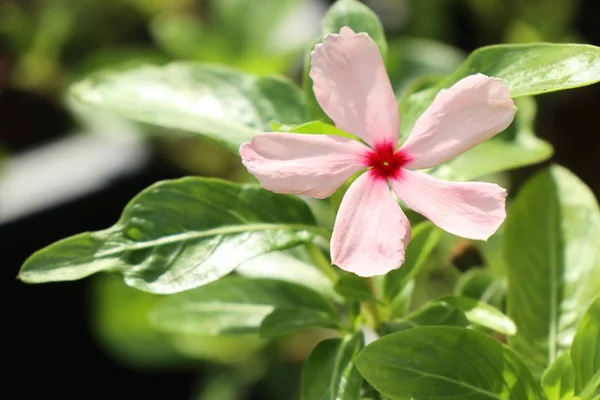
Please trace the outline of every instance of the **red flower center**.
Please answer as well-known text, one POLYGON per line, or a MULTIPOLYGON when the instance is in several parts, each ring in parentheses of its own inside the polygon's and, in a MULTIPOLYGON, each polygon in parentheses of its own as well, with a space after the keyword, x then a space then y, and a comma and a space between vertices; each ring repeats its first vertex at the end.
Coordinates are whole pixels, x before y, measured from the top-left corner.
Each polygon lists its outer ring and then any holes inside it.
POLYGON ((402 151, 396 151, 392 143, 381 143, 376 145, 374 150, 371 150, 367 155, 366 163, 371 167, 370 171, 374 177, 383 179, 400 177, 402 167, 410 161, 410 157, 402 151))

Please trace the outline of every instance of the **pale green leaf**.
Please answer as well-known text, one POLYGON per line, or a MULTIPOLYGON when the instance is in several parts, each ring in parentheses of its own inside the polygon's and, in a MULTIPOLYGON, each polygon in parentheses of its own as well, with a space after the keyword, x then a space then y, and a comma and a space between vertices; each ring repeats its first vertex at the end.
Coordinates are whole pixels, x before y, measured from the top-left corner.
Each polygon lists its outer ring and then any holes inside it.
POLYGON ((317 293, 308 288, 288 282, 268 279, 235 277, 226 277, 213 283, 168 297, 152 311, 151 320, 154 326, 161 330, 178 333, 197 333, 214 335, 223 334, 244 334, 258 331, 264 319, 276 309, 307 309, 329 315, 334 319, 335 311, 332 304, 317 293))
POLYGON ((509 317, 517 324, 518 333, 509 339, 509 343, 526 361, 534 373, 538 375, 564 351, 570 347, 578 324, 593 298, 600 290, 600 212, 597 201, 589 188, 568 170, 558 166, 553 166, 536 175, 524 186, 513 204, 505 226, 504 248, 509 284, 507 303, 509 317))
POLYGON ((170 130, 206 136, 216 141, 236 153, 241 143, 249 140, 254 133, 270 130, 270 123, 274 121, 295 124, 305 121, 306 107, 303 95, 291 82, 281 77, 258 77, 235 70, 206 64, 177 62, 161 66, 143 66, 123 70, 100 72, 71 87, 72 96, 81 102, 135 121, 170 130))
POLYGON ((555 359, 555 360, 545 372, 542 377, 542 386, 549 400, 569 400, 573 398, 574 394, 574 373, 569 354, 565 352, 555 359))

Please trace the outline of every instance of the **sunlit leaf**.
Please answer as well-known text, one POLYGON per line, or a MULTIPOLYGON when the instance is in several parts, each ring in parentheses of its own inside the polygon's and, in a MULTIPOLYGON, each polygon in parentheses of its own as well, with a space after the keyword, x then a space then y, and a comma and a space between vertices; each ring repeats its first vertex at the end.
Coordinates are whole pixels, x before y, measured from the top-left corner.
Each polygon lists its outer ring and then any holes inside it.
POLYGON ((72 86, 71 91, 75 99, 126 118, 174 132, 203 135, 215 140, 232 151, 237 152, 240 144, 250 139, 253 134, 270 129, 270 123, 274 121, 295 124, 303 122, 306 117, 306 107, 302 93, 290 82, 281 77, 258 77, 235 70, 210 65, 178 62, 161 66, 146 66, 116 71, 100 72, 72 86))
POLYGON ((590 399, 595 395, 600 395, 600 297, 597 297, 584 316, 576 333, 571 350, 571 359, 574 372, 576 393, 580 395, 584 400, 590 399))
POLYGON ((577 44, 560 44, 537 43, 533 44, 509 45, 496 45, 481 48, 473 52, 459 68, 433 88, 415 94, 410 97, 407 107, 410 111, 404 113, 401 122, 401 130, 404 136, 409 132, 416 120, 430 104, 437 93, 441 89, 448 88, 462 78, 472 74, 479 73, 500 78, 504 80, 510 88, 512 97, 532 96, 539 94, 585 86, 600 81, 600 48, 594 46, 577 44))
POLYGON ((555 359, 548 369, 544 373, 542 377, 542 386, 549 400, 569 400, 573 398, 574 394, 574 373, 569 354, 565 352, 555 359))
POLYGON ((212 178, 189 177, 155 184, 143 191, 126 206, 120 219, 114 226, 102 231, 83 233, 57 242, 39 251, 26 260, 19 274, 20 279, 29 283, 76 280, 101 271, 115 273, 123 277, 127 284, 142 290, 158 293, 172 293, 196 287, 213 281, 229 273, 241 264, 259 255, 309 242, 320 231, 305 203, 296 197, 277 195, 252 184, 241 185, 212 178))
POLYGON ((509 316, 517 324, 518 333, 509 339, 509 344, 523 357, 534 373, 538 375, 564 351, 570 347, 578 324, 593 298, 600 290, 600 212, 597 201, 588 187, 569 171, 559 166, 554 166, 539 173, 524 186, 513 204, 505 225, 504 252, 508 274, 509 288, 507 302, 509 316))

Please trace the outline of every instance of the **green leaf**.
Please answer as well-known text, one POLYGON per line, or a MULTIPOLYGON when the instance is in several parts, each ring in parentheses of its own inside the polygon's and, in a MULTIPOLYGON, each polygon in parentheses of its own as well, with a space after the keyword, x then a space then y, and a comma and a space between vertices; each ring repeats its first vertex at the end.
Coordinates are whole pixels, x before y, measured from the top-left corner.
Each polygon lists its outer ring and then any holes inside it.
MULTIPOLYGON (((357 0, 338 0, 329 8, 322 21, 322 34, 323 36, 329 33, 339 33, 342 27, 347 26, 357 33, 364 32, 368 34, 375 42, 378 46, 384 60, 385 60, 387 51, 387 44, 382 25, 377 15, 366 6, 357 0)), ((314 48, 314 43, 307 51, 305 55, 303 85, 308 105, 308 111, 310 119, 323 119, 326 121, 330 121, 317 102, 313 92, 313 82, 309 75, 311 67, 311 61, 310 54, 314 48)))
POLYGON ((277 195, 252 184, 242 185, 211 178, 190 177, 156 183, 143 191, 126 206, 120 219, 114 226, 106 230, 76 235, 53 244, 39 251, 26 260, 19 274, 20 279, 29 283, 76 280, 101 271, 116 273, 129 285, 142 290, 158 293, 172 293, 189 289, 211 282, 229 273, 241 264, 259 255, 309 242, 319 231, 307 205, 296 197, 277 195))
POLYGON ((394 332, 421 326, 432 326, 443 325, 465 327, 470 325, 469 321, 463 311, 453 305, 441 302, 433 302, 427 304, 418 310, 406 315, 403 319, 386 324, 388 331, 394 332))
POLYGON ((118 278, 108 275, 98 277, 92 281, 92 315, 93 329, 100 344, 113 356, 126 365, 136 368, 170 368, 184 363, 185 358, 177 354, 166 335, 153 329, 149 324, 147 316, 151 309, 155 307, 160 298, 160 296, 136 290, 127 286, 118 278))
POLYGON ((386 274, 384 286, 384 297, 390 301, 400 292, 404 285, 416 276, 422 268, 440 240, 442 231, 428 221, 420 223, 413 228, 411 234, 411 242, 406 251, 405 261, 403 266, 386 274))
POLYGON ((474 51, 458 69, 433 88, 413 94, 409 99, 406 108, 411 110, 403 114, 401 120, 401 130, 404 138, 412 128, 416 120, 430 104, 439 90, 448 88, 461 79, 475 73, 481 73, 503 79, 510 88, 512 97, 530 96, 589 85, 600 81, 600 48, 591 45, 535 43, 536 44, 498 45, 484 47, 474 51))
POLYGON ((498 309, 504 309, 507 287, 505 280, 496 276, 486 269, 480 268, 473 268, 461 275, 454 289, 454 294, 460 296, 472 298, 481 302, 490 304, 498 309))
POLYGON ((437 300, 457 307, 463 311, 470 322, 506 335, 514 335, 516 332, 516 327, 513 321, 496 308, 490 305, 468 297, 452 296, 447 296, 437 300))
POLYGON ((398 400, 410 396, 420 400, 456 399, 485 400, 495 399, 502 400, 506 399, 519 400, 546 399, 540 387, 519 357, 511 350, 492 338, 480 332, 459 327, 428 326, 415 328, 388 335, 372 343, 360 352, 355 363, 365 380, 386 397, 392 400, 398 400))
POLYGON ((205 286, 167 297, 151 314, 151 323, 160 330, 178 333, 198 333, 214 335, 223 334, 235 334, 257 332, 264 319, 276 309, 307 309, 335 316, 333 305, 317 293, 303 286, 283 281, 267 279, 251 279, 240 277, 227 277, 205 286))
POLYGON ((268 338, 273 338, 290 334, 303 329, 314 328, 339 329, 339 325, 335 316, 330 313, 304 308, 290 308, 288 309, 283 308, 276 309, 263 320, 260 326, 259 333, 261 337, 268 338))
POLYGON ((540 375, 545 368, 554 361, 561 352, 568 349, 572 341, 578 323, 587 309, 594 295, 600 293, 600 211, 593 193, 579 179, 566 169, 558 166, 553 166, 539 173, 524 186, 513 204, 505 225, 504 252, 508 274, 509 289, 507 300, 508 315, 517 324, 518 333, 509 339, 510 346, 523 356, 534 373, 540 375))
POLYGON ((333 286, 336 292, 345 298, 358 301, 365 301, 376 300, 367 280, 353 274, 343 274, 333 286))
POLYGON ((403 317, 407 314, 410 309, 413 298, 415 286, 415 279, 410 279, 412 280, 407 281, 404 285, 389 304, 390 316, 395 317, 403 317))
POLYGON ((359 332, 351 336, 347 336, 342 339, 327 339, 319 343, 312 351, 303 369, 301 385, 301 400, 359 400, 362 382, 362 378, 354 366, 352 360, 364 346, 362 333, 359 332))
POLYGON ((389 43, 388 49, 386 66, 389 72, 389 77, 397 97, 399 98, 404 95, 415 80, 428 75, 438 75, 445 76, 453 72, 465 60, 465 54, 458 49, 441 42, 427 39, 417 38, 405 38, 389 43))
POLYGON ((503 132, 495 137, 480 144, 435 169, 431 174, 442 179, 467 181, 485 175, 517 168, 541 162, 549 158, 554 153, 551 145, 535 136, 533 128, 536 112, 536 104, 533 98, 524 97, 514 100, 519 110, 516 115, 514 122, 503 132))
POLYGON ((316 134, 324 134, 342 136, 352 139, 356 139, 356 137, 338 128, 333 125, 318 120, 296 125, 285 125, 274 123, 273 126, 274 130, 280 132, 291 132, 295 133, 316 134))
POLYGON ((271 121, 296 124, 306 120, 306 106, 302 93, 290 82, 280 77, 258 77, 234 70, 210 65, 178 62, 159 67, 147 66, 98 73, 71 87, 71 93, 80 102, 106 110, 132 120, 166 129, 207 136, 236 153, 241 143, 249 140, 254 133, 270 130, 271 121))
POLYGON ((273 252, 253 258, 239 266, 235 271, 240 275, 253 278, 265 278, 281 280, 298 284, 308 287, 326 297, 337 300, 340 297, 334 291, 332 282, 317 268, 302 261, 285 252, 273 252))
POLYGON ((350 28, 355 32, 366 32, 375 42, 378 46, 384 60, 385 60, 387 52, 387 44, 382 24, 376 14, 365 5, 357 0, 337 0, 329 9, 323 18, 322 23, 322 31, 323 35, 330 33, 339 33, 342 27, 346 26, 350 28))
POLYGON ((575 376, 575 386, 576 392, 585 400, 600 392, 600 297, 596 297, 583 318, 577 330, 570 353, 575 376))
POLYGON ((565 352, 555 359, 555 360, 545 372, 542 377, 542 386, 547 396, 548 400, 569 400, 573 398, 574 394, 574 373, 569 354, 565 352))

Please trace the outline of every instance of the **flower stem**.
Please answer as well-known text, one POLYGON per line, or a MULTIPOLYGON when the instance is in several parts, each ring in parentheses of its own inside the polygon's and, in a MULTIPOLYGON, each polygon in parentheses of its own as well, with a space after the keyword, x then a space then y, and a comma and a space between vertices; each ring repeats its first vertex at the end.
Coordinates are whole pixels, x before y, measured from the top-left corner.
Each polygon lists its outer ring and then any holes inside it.
POLYGON ((316 265, 332 282, 336 282, 338 279, 338 275, 335 270, 330 263, 325 257, 320 249, 316 245, 312 243, 308 243, 306 246, 308 252, 313 261, 316 265))
MULTIPOLYGON (((381 316, 379 307, 376 300, 369 300, 363 303, 363 310, 366 319, 373 329, 377 330, 381 324, 381 316)), ((375 299, 377 299, 378 295, 377 290, 372 278, 370 276, 367 280, 372 293, 375 299)))

